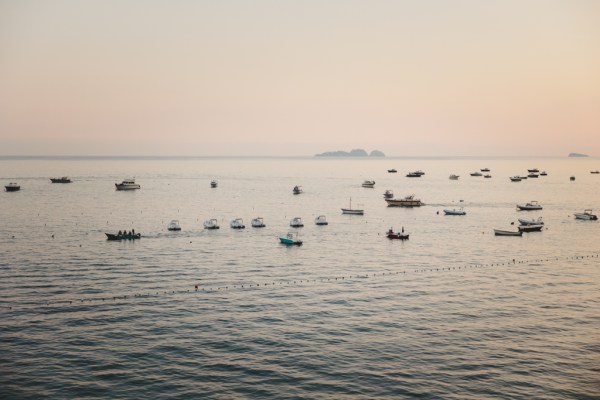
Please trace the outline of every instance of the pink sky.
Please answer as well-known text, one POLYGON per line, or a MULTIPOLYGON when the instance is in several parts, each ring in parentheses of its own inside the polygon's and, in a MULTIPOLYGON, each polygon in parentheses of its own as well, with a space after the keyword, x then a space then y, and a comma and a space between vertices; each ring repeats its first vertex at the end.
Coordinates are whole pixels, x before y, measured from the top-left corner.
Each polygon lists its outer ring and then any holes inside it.
POLYGON ((310 155, 329 150, 378 149, 395 156, 524 155, 561 156, 573 151, 600 156, 600 1, 473 1, 182 1, 58 1, 1 0, 0 9, 0 155, 310 155))

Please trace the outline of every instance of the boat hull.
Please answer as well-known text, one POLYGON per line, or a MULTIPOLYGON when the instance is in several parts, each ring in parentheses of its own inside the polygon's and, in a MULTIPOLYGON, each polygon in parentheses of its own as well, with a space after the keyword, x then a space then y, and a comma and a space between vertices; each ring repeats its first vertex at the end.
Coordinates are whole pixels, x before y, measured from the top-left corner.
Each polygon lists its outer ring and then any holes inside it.
POLYGON ((446 209, 442 211, 444 211, 445 215, 466 215, 466 213, 465 211, 457 210, 446 210, 446 209))
POLYGON ((358 215, 364 215, 364 210, 352 209, 345 209, 343 208, 341 209, 343 214, 358 215))
POLYGON ((542 230, 544 226, 545 225, 522 225, 518 227, 518 228, 520 232, 537 232, 542 230))
POLYGON ((494 232, 495 236, 522 236, 523 232, 521 231, 516 231, 518 232, 513 231, 509 231, 499 230, 494 229, 494 232))
POLYGON ((303 242, 301 240, 297 240, 289 239, 284 237, 280 237, 279 239, 281 244, 290 245, 302 245, 303 242))
POLYGON ((419 207, 425 204, 420 201, 421 200, 415 200, 395 199, 386 199, 386 201, 388 205, 388 207, 419 207))
POLYGON ((5 186, 5 190, 8 192, 15 192, 20 190, 20 186, 5 186))
POLYGON ((54 178, 50 178, 51 182, 54 183, 71 183, 72 181, 70 179, 54 178))
POLYGON ((598 220, 598 218, 596 215, 590 214, 592 215, 588 214, 576 213, 578 214, 574 214, 576 219, 585 220, 598 220))
POLYGON ((387 234, 387 238, 389 239, 408 240, 409 238, 409 234, 387 234))
POLYGON ((115 184, 116 190, 121 191, 136 190, 141 188, 142 187, 138 184, 131 185, 115 184))

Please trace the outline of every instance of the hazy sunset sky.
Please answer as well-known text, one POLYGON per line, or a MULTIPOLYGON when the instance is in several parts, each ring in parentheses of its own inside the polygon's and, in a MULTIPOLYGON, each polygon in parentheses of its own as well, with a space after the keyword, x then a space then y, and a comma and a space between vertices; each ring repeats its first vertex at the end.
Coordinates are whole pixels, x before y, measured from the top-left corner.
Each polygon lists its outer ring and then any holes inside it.
POLYGON ((296 1, 72 0, 0 0, 0 155, 309 155, 328 150, 379 149, 392 156, 565 155, 572 151, 600 156, 600 0, 402 1, 296 1))

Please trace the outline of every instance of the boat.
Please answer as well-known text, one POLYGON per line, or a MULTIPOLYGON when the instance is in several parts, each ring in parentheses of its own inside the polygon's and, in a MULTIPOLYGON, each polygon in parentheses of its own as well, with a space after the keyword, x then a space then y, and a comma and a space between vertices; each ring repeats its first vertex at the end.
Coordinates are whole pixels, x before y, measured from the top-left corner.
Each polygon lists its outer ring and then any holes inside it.
POLYGON ((519 230, 520 231, 510 231, 504 230, 494 229, 494 234, 497 236, 522 236, 523 232, 519 230))
POLYGON ((364 215, 364 210, 362 209, 352 209, 351 204, 351 197, 350 199, 350 203, 349 208, 342 208, 342 214, 362 215, 364 215))
POLYGON ((126 179, 119 183, 115 183, 116 189, 117 190, 121 191, 126 190, 134 190, 139 189, 141 188, 139 184, 136 184, 134 179, 126 179))
POLYGON ((532 232, 541 231, 544 227, 544 225, 543 224, 539 224, 537 225, 520 225, 518 228, 520 232, 532 232))
POLYGON ((374 188, 375 182, 374 180, 366 180, 362 183, 362 187, 367 188, 374 188))
POLYGON ((387 238, 390 239, 408 240, 409 238, 409 233, 405 233, 404 231, 404 227, 402 227, 400 232, 394 232, 392 228, 389 229, 386 233, 387 238))
POLYGON ((539 171, 539 169, 535 168, 531 169, 528 169, 528 172, 531 173, 538 173, 539 171))
POLYGON ((523 180, 527 180, 528 178, 528 176, 526 175, 522 176, 520 176, 520 179, 523 180))
POLYGON ((280 243, 287 245, 301 245, 303 244, 302 240, 299 239, 297 233, 290 232, 284 237, 279 237, 280 243))
POLYGON ((54 183, 71 183, 72 181, 71 179, 65 176, 66 177, 54 178, 50 178, 51 182, 54 183))
POLYGON ((466 213, 462 208, 458 210, 454 209, 450 210, 451 209, 445 209, 442 211, 446 214, 444 215, 466 215, 466 213))
POLYGON ((266 225, 265 225, 262 217, 257 217, 251 220, 251 226, 255 228, 259 228, 266 227, 266 225))
POLYGON ((540 176, 547 176, 548 175, 546 171, 542 171, 540 174, 540 176))
POLYGON ((20 190, 20 185, 14 182, 12 182, 7 185, 5 185, 5 190, 8 192, 15 192, 20 190))
POLYGON ((449 177, 450 180, 457 180, 459 179, 459 175, 451 174, 449 177))
POLYGON ((490 172, 490 169, 488 168, 484 168, 479 170, 482 172, 490 172))
POLYGON ((590 171, 591 174, 600 174, 600 171, 596 170, 594 171, 590 171))
POLYGON ((421 175, 419 176, 425 175, 425 171, 424 173, 422 170, 418 170, 413 172, 415 174, 421 175))
POLYGON ((295 195, 300 194, 303 192, 301 188, 301 186, 294 186, 293 190, 293 194, 295 195))
POLYGON ((574 214, 576 219, 587 220, 598 220, 598 216, 594 214, 593 214, 591 209, 587 209, 582 213, 576 213, 574 214))
POLYGON ((118 234, 105 233, 106 237, 107 235, 107 240, 134 240, 142 238, 140 233, 134 234, 136 233, 126 233, 128 232, 123 233, 119 232, 118 234))
POLYGON ((408 177, 420 177, 423 175, 417 171, 415 172, 410 172, 405 176, 408 177))
POLYGON ((491 178, 493 177, 489 174, 484 175, 484 178, 491 178))
POLYGON ((387 172, 390 173, 397 173, 397 170, 395 169, 388 169, 387 172))
POLYGON ((512 176, 514 177, 510 177, 510 180, 513 182, 519 182, 523 179, 519 176, 512 176))
POLYGON ((178 220, 172 220, 168 225, 167 229, 170 231, 181 231, 181 228, 178 220))
POLYGON ((230 222, 230 227, 234 229, 245 229, 245 226, 242 218, 236 218, 230 222))
POLYGON ((470 174, 472 176, 478 177, 484 175, 481 172, 477 171, 470 174))
POLYGON ((570 181, 575 181, 576 177, 575 179, 575 176, 570 176, 570 181))
POLYGON ((219 227, 217 219, 210 219, 203 222, 204 229, 215 230, 213 229, 217 229, 221 228, 219 227))
POLYGON ((542 217, 540 217, 536 220, 518 219, 519 223, 522 225, 544 225, 544 222, 542 221, 542 217))
POLYGON ((299 217, 295 217, 291 220, 290 221, 290 226, 295 228, 304 227, 304 225, 301 218, 299 217))
POLYGON ((520 210, 528 211, 535 210, 541 210, 543 209, 541 205, 536 201, 533 201, 529 202, 524 205, 517 205, 517 209, 520 210))
POLYGON ((409 195, 402 199, 386 199, 387 204, 388 202, 388 207, 418 207, 424 205, 424 203, 422 203, 420 199, 415 199, 414 197, 414 193, 413 195, 409 195))
POLYGON ((534 173, 530 173, 526 176, 528 176, 528 178, 538 178, 539 176, 538 174, 534 173))
POLYGON ((315 220, 315 224, 321 226, 328 225, 328 221, 326 219, 325 215, 319 215, 315 220))
POLYGON ((211 179, 210 186, 212 188, 216 188, 218 185, 218 181, 214 179, 212 181, 211 179))
POLYGON ((386 190, 383 195, 383 196, 385 199, 389 199, 393 198, 393 191, 389 190, 386 190))

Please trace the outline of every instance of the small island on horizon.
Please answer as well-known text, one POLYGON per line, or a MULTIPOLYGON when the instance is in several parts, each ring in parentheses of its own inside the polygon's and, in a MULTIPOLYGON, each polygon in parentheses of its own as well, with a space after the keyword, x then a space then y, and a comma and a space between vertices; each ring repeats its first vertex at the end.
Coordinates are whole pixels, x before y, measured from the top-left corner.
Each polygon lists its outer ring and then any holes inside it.
POLYGON ((314 155, 316 157, 385 157, 384 153, 378 150, 374 150, 369 154, 363 149, 354 149, 349 152, 338 150, 340 151, 330 151, 314 155))
POLYGON ((587 154, 577 153, 571 152, 573 153, 569 153, 568 157, 588 157, 588 155, 587 154))

